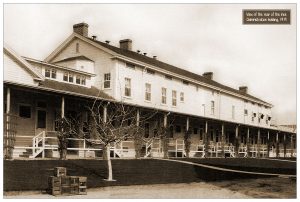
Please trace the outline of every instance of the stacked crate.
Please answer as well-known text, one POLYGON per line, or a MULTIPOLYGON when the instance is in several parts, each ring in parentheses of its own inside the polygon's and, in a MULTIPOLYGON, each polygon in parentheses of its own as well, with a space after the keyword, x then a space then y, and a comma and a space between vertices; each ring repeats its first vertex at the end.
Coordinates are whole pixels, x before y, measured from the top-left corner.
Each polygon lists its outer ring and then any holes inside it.
POLYGON ((79 195, 87 194, 87 177, 75 176, 67 176, 67 171, 65 167, 55 167, 54 170, 54 176, 50 176, 48 179, 48 186, 49 194, 51 194, 55 196, 58 195, 76 195, 81 194, 79 195))

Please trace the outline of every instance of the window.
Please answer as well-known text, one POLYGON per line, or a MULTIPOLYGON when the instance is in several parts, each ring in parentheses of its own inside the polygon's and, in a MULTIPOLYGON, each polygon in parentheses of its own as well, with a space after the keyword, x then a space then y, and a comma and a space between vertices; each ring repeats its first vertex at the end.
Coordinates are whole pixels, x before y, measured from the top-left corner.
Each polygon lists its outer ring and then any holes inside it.
POLYGON ((50 77, 50 69, 45 69, 45 77, 51 78, 50 77))
POLYGON ((81 80, 81 84, 84 85, 86 85, 86 78, 83 76, 81 80))
POLYGON ((176 129, 175 127, 176 133, 180 133, 181 131, 181 126, 177 125, 176 124, 176 129))
POLYGON ((73 74, 69 73, 69 82, 72 83, 73 83, 73 74))
POLYGON ((211 115, 214 115, 215 111, 215 102, 213 101, 211 101, 211 115))
POLYGON ((166 104, 167 98, 166 93, 167 95, 167 89, 163 87, 162 90, 162 104, 166 104))
POLYGON ((193 131, 194 134, 198 134, 198 128, 194 128, 193 131))
POLYGON ((76 53, 79 53, 79 43, 76 43, 76 53))
POLYGON ((182 83, 186 85, 189 85, 189 82, 185 80, 183 80, 182 83))
POLYGON ((111 74, 110 73, 106 73, 105 75, 104 73, 104 88, 110 88, 111 74))
POLYGON ((129 78, 125 78, 125 96, 126 96, 130 97, 131 95, 131 79, 129 78))
POLYGON ((37 110, 37 128, 46 128, 46 111, 44 110, 37 110))
POLYGON ((68 81, 68 72, 65 72, 63 77, 63 81, 68 81))
POLYGON ((252 118, 251 119, 253 123, 256 116, 256 113, 252 112, 252 118))
POLYGON ((244 109, 244 115, 247 116, 248 116, 248 110, 246 109, 244 109))
POLYGON ((177 92, 173 90, 172 93, 172 104, 173 106, 177 106, 177 92))
POLYGON ((81 82, 81 77, 77 75, 76 78, 76 84, 80 84, 81 82))
POLYGON ((155 71, 148 69, 146 69, 146 71, 149 75, 150 74, 154 75, 155 73, 155 71))
POLYGON ((135 65, 134 65, 130 63, 126 63, 126 67, 128 68, 135 69, 135 65))
POLYGON ((151 101, 151 84, 147 83, 145 85, 145 100, 150 101, 151 101))
POLYGON ((232 109, 232 119, 235 119, 235 106, 233 104, 232 109))
POLYGON ((20 105, 19 108, 19 116, 23 118, 31 118, 31 107, 29 106, 24 105, 20 105))
POLYGON ((56 71, 57 70, 53 69, 51 71, 51 78, 56 79, 56 71))
POLYGON ((180 95, 180 101, 183 102, 184 102, 184 92, 181 92, 180 95))
POLYGON ((172 80, 172 77, 168 75, 165 75, 165 78, 169 80, 172 80))

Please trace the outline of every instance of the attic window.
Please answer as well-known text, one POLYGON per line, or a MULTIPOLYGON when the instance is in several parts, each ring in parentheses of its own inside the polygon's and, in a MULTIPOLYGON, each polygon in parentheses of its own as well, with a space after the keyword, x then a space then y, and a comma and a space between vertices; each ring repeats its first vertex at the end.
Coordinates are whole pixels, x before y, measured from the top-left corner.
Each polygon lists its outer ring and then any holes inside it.
POLYGON ((135 65, 134 65, 130 63, 126 63, 126 67, 128 68, 135 69, 135 65))
POLYGON ((79 53, 79 43, 76 43, 76 53, 79 53))

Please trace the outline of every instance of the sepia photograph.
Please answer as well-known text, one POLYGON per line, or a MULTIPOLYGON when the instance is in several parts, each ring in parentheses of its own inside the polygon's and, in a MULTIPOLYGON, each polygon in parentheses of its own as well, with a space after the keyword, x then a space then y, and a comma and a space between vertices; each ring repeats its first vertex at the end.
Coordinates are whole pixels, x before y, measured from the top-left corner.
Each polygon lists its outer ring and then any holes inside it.
POLYGON ((297 199, 297 137, 297 3, 163 3, 124 4, 92 3, 3 3, 3 75, 2 79, 3 89, 3 199, 297 199))

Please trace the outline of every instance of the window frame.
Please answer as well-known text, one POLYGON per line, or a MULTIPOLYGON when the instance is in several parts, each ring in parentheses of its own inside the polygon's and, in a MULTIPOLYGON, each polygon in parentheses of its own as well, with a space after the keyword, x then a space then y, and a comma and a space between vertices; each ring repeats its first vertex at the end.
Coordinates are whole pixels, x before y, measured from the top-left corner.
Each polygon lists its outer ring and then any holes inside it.
POLYGON ((124 96, 127 97, 131 97, 132 96, 131 85, 131 78, 125 77, 124 96))
POLYGON ((106 89, 110 89, 111 87, 111 73, 110 72, 108 73, 104 73, 104 79, 103 88, 106 89))
POLYGON ((145 83, 145 101, 151 102, 151 84, 149 83, 145 83))
POLYGON ((167 104, 167 88, 163 87, 161 89, 161 103, 165 105, 167 104))
POLYGON ((177 91, 176 90, 172 90, 172 106, 175 107, 177 106, 177 91))
POLYGON ((32 106, 29 104, 19 103, 18 106, 18 117, 22 118, 23 119, 31 119, 32 117, 32 106), (30 116, 29 117, 21 116, 20 114, 21 110, 20 112, 20 107, 29 107, 30 111, 30 116))
POLYGON ((184 99, 184 92, 180 92, 180 102, 184 103, 182 102, 186 101, 184 99))
POLYGON ((213 100, 211 100, 211 115, 215 115, 215 101, 213 100))
POLYGON ((45 68, 45 77, 47 78, 51 78, 51 68, 45 68))

